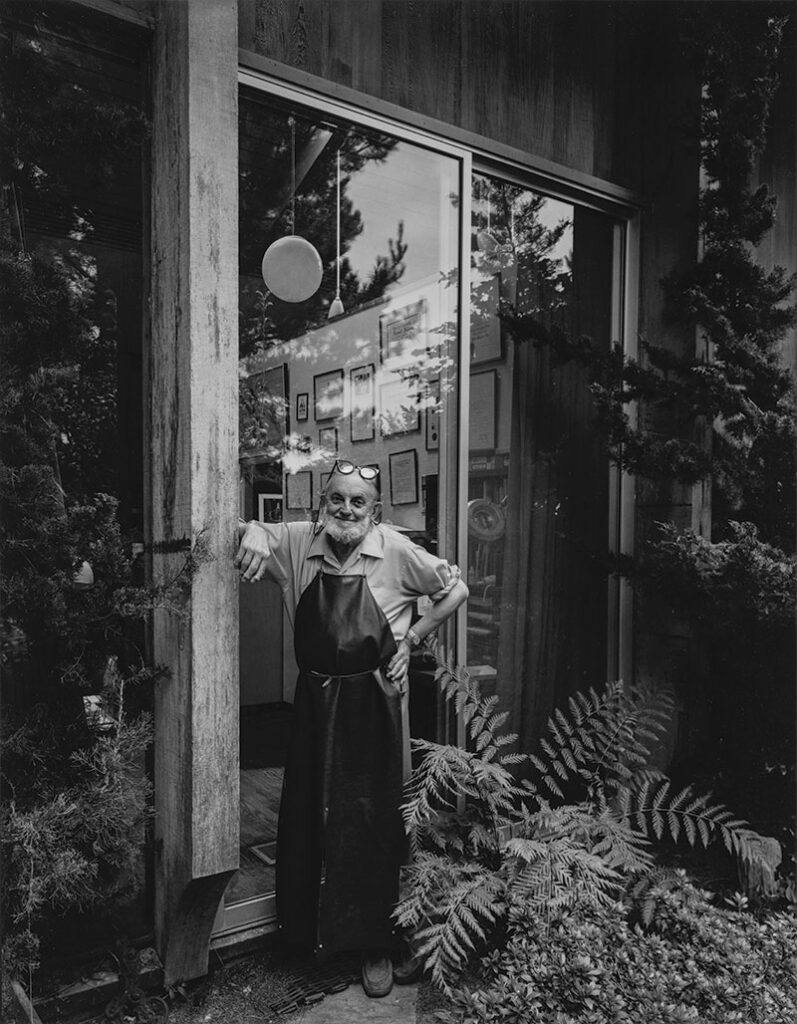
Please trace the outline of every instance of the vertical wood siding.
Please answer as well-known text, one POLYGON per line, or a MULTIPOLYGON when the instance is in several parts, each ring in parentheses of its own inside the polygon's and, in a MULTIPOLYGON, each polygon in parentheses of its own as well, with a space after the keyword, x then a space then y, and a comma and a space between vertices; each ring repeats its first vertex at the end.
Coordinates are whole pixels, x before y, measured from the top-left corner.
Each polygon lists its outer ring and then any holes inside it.
POLYGON ((155 793, 156 797, 156 933, 168 984, 206 973, 210 929, 226 882, 238 861, 238 583, 233 567, 238 501, 237 446, 237 76, 235 0, 192 0, 191 4, 166 4, 156 29, 153 66, 152 277, 152 334, 149 370, 153 575, 156 583, 174 577, 184 566, 185 552, 168 553, 163 549, 184 542, 200 558, 189 585, 183 615, 159 609, 153 621, 154 660, 170 672, 156 687, 155 793))
POLYGON ((239 46, 313 74, 592 175, 634 186, 614 176, 615 146, 635 126, 615 124, 618 35, 611 4, 556 2, 546 0, 307 0, 243 0, 239 5, 239 46))

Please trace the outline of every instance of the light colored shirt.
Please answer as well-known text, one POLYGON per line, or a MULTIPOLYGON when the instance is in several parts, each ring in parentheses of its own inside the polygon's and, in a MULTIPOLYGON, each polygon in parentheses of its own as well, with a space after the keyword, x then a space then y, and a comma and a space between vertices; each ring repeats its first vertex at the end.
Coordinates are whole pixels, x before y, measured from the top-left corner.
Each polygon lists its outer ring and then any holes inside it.
POLYGON ((256 524, 266 532, 269 551, 266 568, 268 576, 280 585, 291 626, 300 597, 319 571, 340 575, 364 575, 372 594, 385 616, 397 641, 404 637, 411 623, 413 602, 423 595, 437 602, 449 592, 460 577, 459 568, 428 552, 385 524, 373 525, 361 543, 342 565, 338 560, 324 531, 314 535, 315 526, 307 522, 256 524))

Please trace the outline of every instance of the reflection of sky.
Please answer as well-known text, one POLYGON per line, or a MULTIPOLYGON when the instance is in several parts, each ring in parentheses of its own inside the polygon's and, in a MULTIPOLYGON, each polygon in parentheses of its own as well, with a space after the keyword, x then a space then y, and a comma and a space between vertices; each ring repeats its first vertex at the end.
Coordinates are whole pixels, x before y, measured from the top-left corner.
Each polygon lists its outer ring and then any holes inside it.
MULTIPOLYGON (((559 240, 548 253, 549 258, 559 261, 572 256, 573 240, 574 207, 568 203, 548 197, 544 200, 537 214, 539 222, 546 229, 553 230, 565 219, 568 223, 559 240)), ((473 191, 472 198, 474 214, 474 224, 477 230, 490 230, 490 203, 481 183, 488 180, 478 175, 473 178, 473 191)), ((520 208, 529 195, 540 195, 529 190, 516 199, 514 205, 515 209, 520 208)), ((523 237, 516 237, 516 244, 522 247, 523 237)), ((492 179, 495 184, 500 184, 499 179, 492 179)))
POLYGON ((567 219, 569 223, 558 242, 552 249, 550 254, 551 258, 559 260, 572 255, 573 243, 573 225, 574 211, 572 205, 553 199, 548 198, 539 211, 539 219, 545 228, 553 230, 563 219, 567 219))
POLYGON ((364 231, 354 241, 347 253, 350 263, 362 281, 367 279, 379 255, 389 255, 388 239, 397 239, 399 221, 404 221, 404 242, 408 245, 402 286, 437 273, 455 256, 456 211, 448 198, 448 193, 454 190, 456 164, 454 160, 405 143, 399 143, 383 162, 369 162, 351 179, 346 193, 363 217, 364 231))

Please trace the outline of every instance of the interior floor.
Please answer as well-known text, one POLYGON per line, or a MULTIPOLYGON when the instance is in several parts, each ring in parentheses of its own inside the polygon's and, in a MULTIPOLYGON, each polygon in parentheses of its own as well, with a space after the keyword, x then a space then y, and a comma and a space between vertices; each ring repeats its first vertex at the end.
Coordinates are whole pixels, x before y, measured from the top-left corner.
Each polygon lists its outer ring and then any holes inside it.
POLYGON ((228 886, 224 900, 226 905, 275 892, 274 855, 278 816, 282 785, 283 767, 279 767, 249 768, 240 770, 240 868, 228 886))

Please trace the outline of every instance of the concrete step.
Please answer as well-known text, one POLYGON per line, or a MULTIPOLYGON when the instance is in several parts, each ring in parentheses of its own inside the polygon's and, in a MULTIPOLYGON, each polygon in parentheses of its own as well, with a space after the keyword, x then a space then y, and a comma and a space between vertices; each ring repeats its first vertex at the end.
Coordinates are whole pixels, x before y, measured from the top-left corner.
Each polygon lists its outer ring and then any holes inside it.
POLYGON ((394 986, 389 996, 376 999, 368 997, 359 984, 352 984, 342 992, 327 996, 317 1004, 305 1010, 296 1018, 297 1024, 416 1024, 417 985, 394 986))

